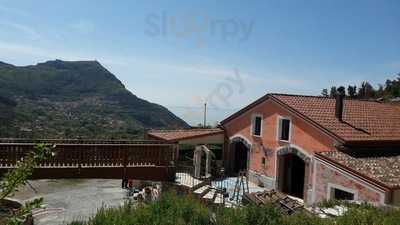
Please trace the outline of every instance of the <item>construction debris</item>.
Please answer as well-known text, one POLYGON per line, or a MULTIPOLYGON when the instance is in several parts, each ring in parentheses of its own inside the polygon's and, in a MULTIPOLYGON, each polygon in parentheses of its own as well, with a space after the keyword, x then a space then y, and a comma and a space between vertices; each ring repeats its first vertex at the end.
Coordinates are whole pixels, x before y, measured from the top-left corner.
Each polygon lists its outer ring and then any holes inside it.
POLYGON ((304 205, 300 202, 292 198, 287 195, 280 192, 278 192, 274 190, 273 190, 268 191, 251 193, 248 193, 244 194, 243 199, 243 204, 252 204, 261 205, 270 204, 274 206, 279 209, 282 213, 287 214, 291 214, 295 212, 296 211, 304 209, 304 205))

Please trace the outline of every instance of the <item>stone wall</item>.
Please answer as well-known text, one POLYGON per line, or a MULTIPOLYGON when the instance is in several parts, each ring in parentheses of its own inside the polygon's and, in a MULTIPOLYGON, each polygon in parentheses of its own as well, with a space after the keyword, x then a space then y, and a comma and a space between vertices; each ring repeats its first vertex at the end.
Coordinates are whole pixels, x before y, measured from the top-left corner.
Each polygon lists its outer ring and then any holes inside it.
POLYGON ((315 171, 316 179, 314 194, 314 202, 320 202, 326 199, 330 199, 330 187, 338 187, 342 188, 347 191, 353 192, 355 197, 355 201, 364 202, 368 202, 373 204, 380 205, 384 204, 385 198, 386 193, 384 191, 374 187, 356 178, 346 174, 342 171, 337 169, 332 166, 317 160, 315 160, 315 171))
POLYGON ((270 190, 273 189, 275 189, 275 179, 256 172, 251 170, 248 171, 249 181, 270 190))

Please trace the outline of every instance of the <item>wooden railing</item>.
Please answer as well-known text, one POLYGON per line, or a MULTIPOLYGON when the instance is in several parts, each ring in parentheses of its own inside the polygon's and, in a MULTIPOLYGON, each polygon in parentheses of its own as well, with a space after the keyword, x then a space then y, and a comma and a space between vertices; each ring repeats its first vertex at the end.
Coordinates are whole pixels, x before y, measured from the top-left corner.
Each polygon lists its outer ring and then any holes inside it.
MULTIPOLYGON (((151 168, 174 168, 175 154, 175 145, 151 141, 118 141, 78 140, 61 140, 44 140, 50 145, 55 145, 54 151, 55 155, 42 163, 37 168, 45 169, 50 174, 55 172, 49 169, 64 169, 63 173, 67 173, 67 169, 78 169, 71 172, 78 175, 90 171, 90 176, 102 177, 103 171, 110 174, 104 174, 105 178, 118 176, 119 177, 127 176, 134 173, 133 168, 141 168, 142 172, 150 171, 152 175, 151 168), (93 168, 102 168, 101 172, 98 170, 94 171, 93 168), (110 176, 112 168, 117 169, 110 176), (147 167, 147 171, 142 169, 147 167)), ((33 150, 34 146, 37 141, 12 141, 4 141, 4 138, 0 143, 0 169, 7 169, 14 168, 17 162, 23 158, 27 153, 33 150)), ((69 177, 68 173, 61 176, 69 177)))
POLYGON ((0 138, 0 143, 9 143, 13 144, 30 143, 47 143, 68 144, 134 144, 138 145, 139 144, 165 144, 165 142, 154 140, 113 140, 91 139, 33 139, 35 140, 29 139, 7 138, 0 138))

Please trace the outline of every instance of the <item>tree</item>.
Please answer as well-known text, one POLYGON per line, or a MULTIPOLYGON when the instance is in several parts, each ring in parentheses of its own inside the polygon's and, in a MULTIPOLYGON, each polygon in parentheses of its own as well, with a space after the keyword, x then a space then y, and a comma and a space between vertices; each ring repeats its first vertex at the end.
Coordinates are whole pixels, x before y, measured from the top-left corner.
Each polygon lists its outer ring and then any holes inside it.
MULTIPOLYGON (((16 168, 8 172, 1 178, 0 185, 0 201, 13 196, 19 187, 26 184, 28 180, 33 173, 34 168, 40 164, 41 162, 54 155, 53 150, 54 147, 50 147, 44 144, 36 144, 33 149, 32 152, 30 152, 16 164, 16 168)), ((13 213, 10 218, 7 218, 7 224, 22 224, 22 220, 25 215, 29 213, 32 209, 40 207, 44 199, 40 198, 30 201, 26 202, 20 209, 13 213)))
MULTIPOLYGON (((350 98, 355 99, 353 98, 370 99, 376 99, 380 98, 383 100, 389 100, 400 96, 400 72, 394 80, 387 79, 384 85, 380 84, 378 85, 378 89, 375 89, 370 83, 366 81, 362 82, 358 89, 356 85, 347 85, 347 93, 350 98)), ((338 94, 338 88, 334 85, 330 90, 329 96, 333 97, 338 94)), ((328 90, 323 88, 321 95, 323 96, 327 96, 328 90)))
POLYGON ((387 79, 385 83, 385 92, 390 95, 391 94, 392 94, 393 81, 389 79, 387 79))
POLYGON ((358 93, 358 95, 360 98, 369 99, 375 96, 375 92, 376 92, 372 86, 372 85, 365 81, 361 84, 360 90, 359 88, 358 93))
POLYGON ((328 97, 329 96, 328 93, 328 89, 323 89, 321 93, 322 96, 324 97, 328 97))
POLYGON ((337 88, 334 86, 332 86, 330 92, 330 97, 335 97, 337 94, 337 88))
POLYGON ((375 94, 377 98, 384 98, 386 96, 385 91, 383 85, 379 84, 379 87, 375 94))
POLYGON ((346 91, 345 87, 341 86, 337 89, 337 94, 345 96, 346 95, 346 91))
POLYGON ((350 98, 355 98, 357 93, 357 86, 354 85, 354 86, 349 85, 347 89, 348 94, 350 98))
POLYGON ((392 81, 391 80, 390 91, 390 97, 400 97, 400 74, 399 72, 397 79, 396 81, 396 79, 392 81))

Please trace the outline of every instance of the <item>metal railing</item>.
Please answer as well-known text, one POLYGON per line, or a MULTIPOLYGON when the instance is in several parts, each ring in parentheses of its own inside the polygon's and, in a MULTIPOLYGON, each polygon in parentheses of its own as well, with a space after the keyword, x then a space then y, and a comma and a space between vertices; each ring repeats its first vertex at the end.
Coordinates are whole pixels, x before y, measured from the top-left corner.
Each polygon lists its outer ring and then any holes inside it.
POLYGON ((189 165, 186 163, 178 162, 176 165, 176 170, 177 182, 179 182, 181 184, 188 186, 192 188, 196 185, 196 180, 194 177, 194 167, 193 165, 189 165))

